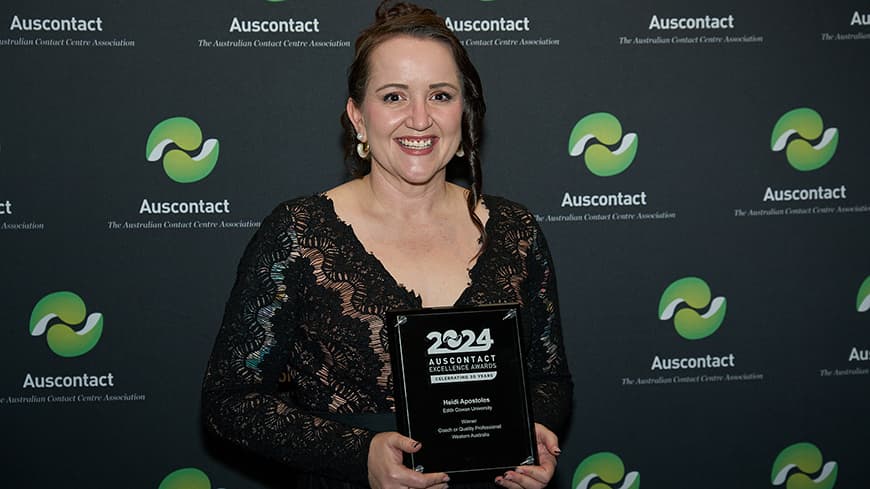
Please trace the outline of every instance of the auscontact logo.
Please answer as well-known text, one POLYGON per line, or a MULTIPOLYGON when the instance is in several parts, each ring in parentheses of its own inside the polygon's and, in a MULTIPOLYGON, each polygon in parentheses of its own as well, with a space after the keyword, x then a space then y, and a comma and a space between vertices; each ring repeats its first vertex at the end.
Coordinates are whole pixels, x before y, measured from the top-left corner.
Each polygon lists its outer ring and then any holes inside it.
POLYGON ((165 477, 158 487, 158 489, 212 489, 210 478, 200 469, 190 467, 176 470, 165 477))
POLYGON ((600 112, 587 115, 579 120, 573 128, 569 136, 568 151, 571 156, 578 156, 583 155, 587 168, 595 175, 604 177, 616 175, 627 169, 633 163, 638 147, 638 138, 636 133, 623 134, 622 126, 617 118, 611 114, 604 112, 600 112), (614 150, 610 148, 619 144, 614 150))
POLYGON ((168 177, 179 183, 192 183, 203 179, 211 173, 217 163, 219 151, 219 141, 213 138, 203 141, 202 131, 197 123, 186 117, 172 117, 161 122, 154 127, 148 137, 145 151, 147 160, 153 162, 163 160, 163 167, 168 177), (193 152, 200 148, 198 155, 190 156, 187 152, 193 152), (165 150, 171 145, 176 145, 178 149, 165 150))
POLYGON ((783 449, 774 461, 771 473, 771 483, 775 486, 784 486, 788 489, 833 489, 836 482, 838 469, 837 462, 831 461, 823 464, 822 453, 814 444, 806 442, 800 442, 783 449), (816 474, 818 474, 815 478, 811 478, 816 474))
POLYGON ((775 153, 785 149, 788 162, 791 166, 800 171, 809 171, 819 169, 828 163, 833 156, 837 148, 839 132, 836 128, 824 129, 822 118, 817 112, 809 108, 798 108, 790 111, 781 116, 775 125, 771 137, 771 148, 775 153), (815 140, 820 140, 814 146, 810 143, 815 140))
POLYGON ((856 307, 858 312, 867 312, 870 308, 870 276, 868 276, 862 283, 859 288, 857 297, 856 302, 856 307))
POLYGON ((571 485, 572 489, 640 489, 640 475, 636 470, 626 474, 623 462, 616 454, 609 452, 600 452, 589 456, 580 463, 575 471, 571 485))
POLYGON ((97 343, 101 336, 103 328, 103 314, 95 312, 88 315, 84 301, 77 294, 67 291, 59 291, 47 295, 38 301, 32 310, 29 326, 31 336, 40 336, 45 333, 48 346, 56 354, 63 357, 77 357, 89 352, 97 343), (82 325, 80 329, 74 331, 73 326, 82 325))
POLYGON ((660 299, 658 313, 660 320, 669 320, 673 318, 675 328, 679 335, 686 339, 693 340, 705 338, 713 334, 721 325, 724 319, 726 311, 726 299, 722 297, 717 297, 711 300, 711 289, 705 281, 697 277, 690 276, 676 280, 666 288, 660 299), (698 311, 709 306, 708 311, 702 315, 698 311), (683 303, 687 306, 677 310, 683 303))

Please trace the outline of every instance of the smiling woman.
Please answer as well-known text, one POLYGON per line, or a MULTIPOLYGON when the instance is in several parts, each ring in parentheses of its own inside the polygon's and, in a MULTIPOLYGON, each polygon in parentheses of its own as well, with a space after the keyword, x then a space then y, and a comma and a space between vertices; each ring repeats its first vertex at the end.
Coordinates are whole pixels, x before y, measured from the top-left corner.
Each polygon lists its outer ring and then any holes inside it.
POLYGON ((421 443, 396 432, 394 391, 385 318, 389 311, 437 306, 519 303, 540 465, 523 465, 490 481, 467 484, 450 483, 451 487, 543 488, 553 476, 559 451, 556 432, 563 430, 570 406, 572 386, 564 354, 554 271, 547 244, 532 213, 516 203, 481 193, 480 144, 485 105, 479 77, 460 41, 433 11, 404 3, 385 2, 378 8, 375 22, 358 37, 348 77, 348 97, 342 117, 346 151, 354 179, 322 193, 281 203, 265 220, 244 254, 206 374, 203 389, 203 416, 209 431, 260 455, 281 461, 297 475, 296 488, 445 488, 449 478, 446 473, 421 473, 402 466, 403 455, 426 449, 421 443), (447 181, 448 168, 464 169, 470 181, 468 188, 447 181))
POLYGON ((372 165, 369 177, 377 180, 373 185, 389 185, 403 192, 413 192, 413 186, 425 185, 437 178, 442 180, 447 165, 459 149, 461 134, 462 100, 458 74, 449 49, 437 41, 417 39, 403 35, 384 42, 374 50, 370 63, 370 76, 365 95, 359 107, 353 99, 348 99, 347 112, 360 142, 369 145, 372 165))

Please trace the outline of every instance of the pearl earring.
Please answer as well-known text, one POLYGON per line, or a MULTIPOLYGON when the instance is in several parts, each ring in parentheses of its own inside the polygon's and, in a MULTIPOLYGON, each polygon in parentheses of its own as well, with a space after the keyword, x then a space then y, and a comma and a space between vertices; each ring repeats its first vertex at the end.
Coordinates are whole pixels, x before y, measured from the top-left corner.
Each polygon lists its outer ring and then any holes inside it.
POLYGON ((364 141, 364 137, 362 133, 357 133, 357 138, 359 142, 356 147, 356 151, 360 158, 365 159, 369 158, 370 152, 370 148, 368 143, 364 141))

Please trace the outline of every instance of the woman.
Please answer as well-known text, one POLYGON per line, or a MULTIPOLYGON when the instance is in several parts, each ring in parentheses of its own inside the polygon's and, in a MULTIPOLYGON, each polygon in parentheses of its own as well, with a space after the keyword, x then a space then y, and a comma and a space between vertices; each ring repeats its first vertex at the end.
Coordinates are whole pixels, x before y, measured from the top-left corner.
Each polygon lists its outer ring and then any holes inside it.
POLYGON ((302 473, 298 487, 445 488, 450 478, 445 473, 418 473, 402 466, 402 454, 426 448, 388 427, 378 426, 378 413, 392 417, 395 408, 384 318, 387 311, 433 306, 520 302, 521 315, 540 464, 509 471, 492 481, 505 488, 543 488, 553 475, 559 450, 555 431, 562 429, 570 408, 571 382, 564 357, 553 271, 546 243, 532 215, 521 206, 496 197, 481 195, 479 159, 481 125, 485 109, 479 77, 460 42, 433 11, 402 3, 392 6, 387 3, 377 9, 376 22, 360 35, 348 77, 349 97, 343 118, 349 152, 357 178, 324 193, 285 202, 273 210, 245 251, 204 381, 203 410, 206 426, 214 433, 259 454, 278 460, 302 473), (449 164, 468 165, 471 182, 469 190, 446 181, 449 164), (290 379, 288 389, 277 388, 282 373, 290 379))

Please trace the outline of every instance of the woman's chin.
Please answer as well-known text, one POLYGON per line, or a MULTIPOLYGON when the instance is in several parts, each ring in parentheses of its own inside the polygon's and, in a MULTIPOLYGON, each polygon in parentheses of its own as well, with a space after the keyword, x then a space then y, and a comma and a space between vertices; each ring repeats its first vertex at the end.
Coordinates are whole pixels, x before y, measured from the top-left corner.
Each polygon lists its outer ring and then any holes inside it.
POLYGON ((416 166, 412 167, 407 167, 392 171, 386 171, 395 179, 409 185, 422 186, 433 184, 442 183, 446 178, 446 166, 441 166, 437 168, 430 166, 416 166))

